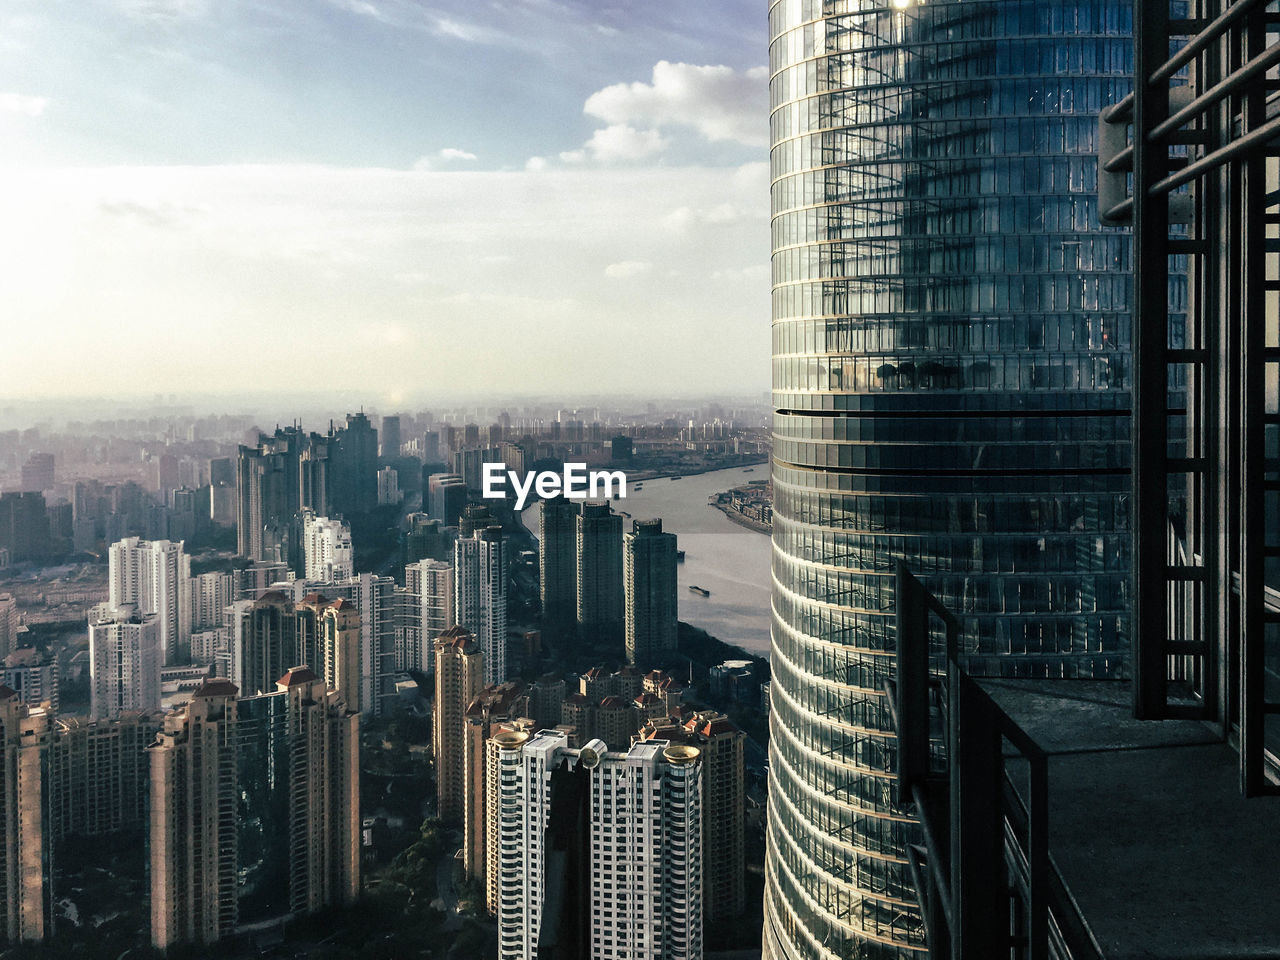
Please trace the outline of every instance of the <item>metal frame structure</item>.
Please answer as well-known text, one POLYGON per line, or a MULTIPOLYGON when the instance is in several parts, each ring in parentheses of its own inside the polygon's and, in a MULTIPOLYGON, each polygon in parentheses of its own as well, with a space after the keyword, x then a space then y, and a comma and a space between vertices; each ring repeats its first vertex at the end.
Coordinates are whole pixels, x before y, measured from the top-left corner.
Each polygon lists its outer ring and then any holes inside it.
POLYGON ((1207 721, 1227 737, 1239 737, 1241 790, 1249 796, 1276 792, 1274 744, 1267 746, 1267 719, 1280 714, 1280 607, 1274 587, 1280 560, 1280 417, 1274 395, 1280 356, 1276 330, 1280 307, 1280 185, 1275 159, 1280 156, 1280 109, 1275 104, 1280 47, 1280 13, 1274 0, 1195 0, 1192 20, 1172 20, 1167 2, 1134 1, 1135 90, 1100 117, 1099 210, 1105 222, 1134 225, 1134 557, 1133 656, 1135 715, 1142 719, 1193 717, 1207 721), (1189 288, 1185 329, 1170 323, 1169 276, 1185 257, 1189 288), (1185 236, 1170 235, 1185 223, 1185 236))
POLYGON ((936 960, 988 957, 1034 960, 1068 957, 1078 960, 1100 960, 1101 952, 1082 921, 1049 854, 1049 757, 964 669, 959 622, 900 562, 897 568, 897 677, 885 684, 898 732, 900 796, 911 799, 922 826, 923 843, 908 846, 907 856, 925 925, 930 957, 936 960), (1026 802, 1013 782, 1025 776, 1026 802), (931 615, 941 622, 941 631, 931 628, 931 615))

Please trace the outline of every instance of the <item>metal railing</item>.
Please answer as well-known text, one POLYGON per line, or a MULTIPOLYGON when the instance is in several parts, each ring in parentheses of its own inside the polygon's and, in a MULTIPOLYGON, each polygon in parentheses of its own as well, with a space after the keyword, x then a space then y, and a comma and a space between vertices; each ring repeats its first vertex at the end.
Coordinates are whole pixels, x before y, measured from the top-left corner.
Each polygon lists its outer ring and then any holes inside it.
POLYGON ((896 679, 886 685, 898 738, 898 786, 902 802, 914 805, 924 842, 907 847, 908 862, 925 926, 930 958, 934 960, 975 960, 1005 956, 1017 960, 1101 960, 1101 952, 1090 935, 1049 854, 1049 757, 964 669, 959 621, 899 562, 896 577, 897 632, 896 679), (1026 798, 1016 789, 1013 768, 1026 779, 1026 798), (931 629, 931 616, 941 624, 941 630, 931 629))

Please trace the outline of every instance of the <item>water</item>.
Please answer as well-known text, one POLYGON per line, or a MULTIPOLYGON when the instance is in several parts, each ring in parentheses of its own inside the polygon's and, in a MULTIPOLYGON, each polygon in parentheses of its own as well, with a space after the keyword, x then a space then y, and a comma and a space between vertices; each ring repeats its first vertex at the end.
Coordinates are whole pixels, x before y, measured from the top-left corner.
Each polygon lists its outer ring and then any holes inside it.
MULTIPOLYGON (((709 497, 755 480, 768 479, 768 464, 760 464, 750 468, 733 468, 671 480, 667 478, 640 481, 640 491, 630 482, 627 497, 612 502, 614 511, 631 513, 631 519, 662 518, 664 530, 678 534, 678 548, 685 551, 686 561, 678 566, 679 618, 725 641, 767 658, 770 645, 770 536, 736 524, 708 502, 709 497), (693 584, 711 591, 706 598, 687 589, 693 584)), ((537 535, 539 505, 528 507, 522 515, 525 527, 537 535)), ((630 519, 624 517, 624 531, 630 531, 630 519)))

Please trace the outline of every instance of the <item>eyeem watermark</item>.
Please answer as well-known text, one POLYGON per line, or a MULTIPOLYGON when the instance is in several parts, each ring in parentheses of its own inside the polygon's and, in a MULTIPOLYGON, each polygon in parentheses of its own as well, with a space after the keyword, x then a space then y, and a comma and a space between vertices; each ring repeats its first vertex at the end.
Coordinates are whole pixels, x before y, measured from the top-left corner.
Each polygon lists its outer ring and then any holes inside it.
POLYGON ((492 499, 505 498, 508 486, 516 493, 515 510, 523 510, 531 490, 543 499, 561 495, 569 499, 598 499, 625 498, 627 494, 626 475, 624 471, 588 471, 585 463, 565 463, 562 474, 551 471, 530 472, 522 477, 516 471, 508 471, 505 464, 485 462, 482 467, 482 497, 492 499))

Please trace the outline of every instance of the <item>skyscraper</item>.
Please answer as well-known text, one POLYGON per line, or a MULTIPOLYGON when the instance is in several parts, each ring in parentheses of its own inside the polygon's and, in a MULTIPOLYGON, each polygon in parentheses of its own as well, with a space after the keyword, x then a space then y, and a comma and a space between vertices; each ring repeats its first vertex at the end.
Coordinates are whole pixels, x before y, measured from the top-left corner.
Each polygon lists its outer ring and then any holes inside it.
POLYGON ((454 576, 452 564, 437 560, 421 560, 405 565, 405 588, 396 594, 399 602, 396 647, 397 670, 418 670, 429 675, 434 671, 434 640, 455 623, 454 576))
POLYGON ((774 564, 770 785, 764 956, 776 960, 825 960, 832 957, 905 958, 924 941, 903 854, 913 832, 888 773, 893 743, 883 689, 894 653, 894 564, 903 559, 962 620, 972 669, 995 674, 1106 677, 1118 670, 1127 641, 1129 251, 1122 233, 1094 227, 1097 111, 1126 92, 1132 67, 1128 3, 906 1, 860 7, 779 0, 770 7, 773 254, 774 564))
POLYGON ((187 607, 190 597, 190 560, 185 552, 183 543, 164 540, 148 541, 133 537, 114 543, 109 550, 109 604, 114 607, 132 603, 144 615, 153 614, 157 617, 162 663, 182 663, 188 652, 190 616, 187 607))
POLYGON ((526 741, 525 734, 509 732, 495 736, 491 766, 499 837, 499 960, 530 960, 535 957, 629 957, 638 960, 698 960, 702 957, 701 768, 698 748, 661 741, 637 742, 626 752, 610 752, 599 739, 572 750, 563 731, 543 731, 526 741))
POLYGON ((616 640, 621 636, 623 613, 622 555, 622 516, 613 513, 608 501, 582 501, 575 519, 576 557, 576 598, 578 627, 584 637, 600 640, 616 640))
POLYGON ((381 418, 380 431, 381 440, 380 449, 380 456, 385 460, 393 460, 399 457, 401 444, 401 417, 397 415, 386 415, 381 418))
POLYGON ((473 634, 460 625, 450 628, 435 640, 435 693, 433 723, 433 748, 438 798, 437 811, 441 820, 452 823, 460 822, 464 814, 465 753, 464 748, 466 710, 483 688, 484 655, 473 634))
POLYGON ((661 519, 633 521, 633 531, 623 536, 623 565, 626 651, 628 663, 647 665, 671 655, 676 650, 678 621, 677 596, 677 539, 675 534, 663 532, 661 519))
POLYGON ((238 700, 235 685, 219 678, 204 682, 186 707, 169 715, 149 750, 151 765, 150 881, 152 942, 161 949, 180 942, 211 944, 232 932, 236 925, 352 904, 359 891, 358 717, 309 668, 289 669, 270 694, 238 700))
POLYGON ((455 474, 446 474, 436 473, 428 475, 425 493, 429 516, 446 526, 456 526, 466 505, 467 487, 462 478, 455 474))
POLYGON ((0 658, 6 656, 17 647, 18 625, 18 617, 17 602, 11 594, 0 594, 0 658))
POLYGON ((91 699, 91 716, 95 719, 110 719, 130 711, 148 712, 159 709, 161 688, 160 619, 154 614, 142 614, 135 604, 125 604, 100 612, 88 625, 91 699))
POLYGON ((364 413, 347 414, 345 426, 332 435, 336 438, 336 448, 330 453, 330 469, 331 477, 330 492, 333 511, 344 514, 363 514, 372 511, 377 503, 377 471, 378 433, 364 413))
POLYGON ((563 497, 554 497, 542 500, 539 510, 540 595, 543 617, 556 623, 568 623, 576 618, 576 589, 577 567, 576 524, 579 511, 577 504, 563 497))
POLYGON ((44 879, 50 868, 44 825, 43 751, 49 735, 49 719, 43 710, 30 708, 8 687, 0 685, 0 818, 3 822, 3 836, 0 840, 0 903, 5 911, 4 926, 0 930, 7 942, 39 941, 45 936, 48 912, 44 895, 44 879))
POLYGON ((456 541, 454 558, 456 623, 474 633, 484 655, 484 685, 502 683, 507 677, 507 553, 501 526, 490 526, 475 531, 473 535, 456 541))

